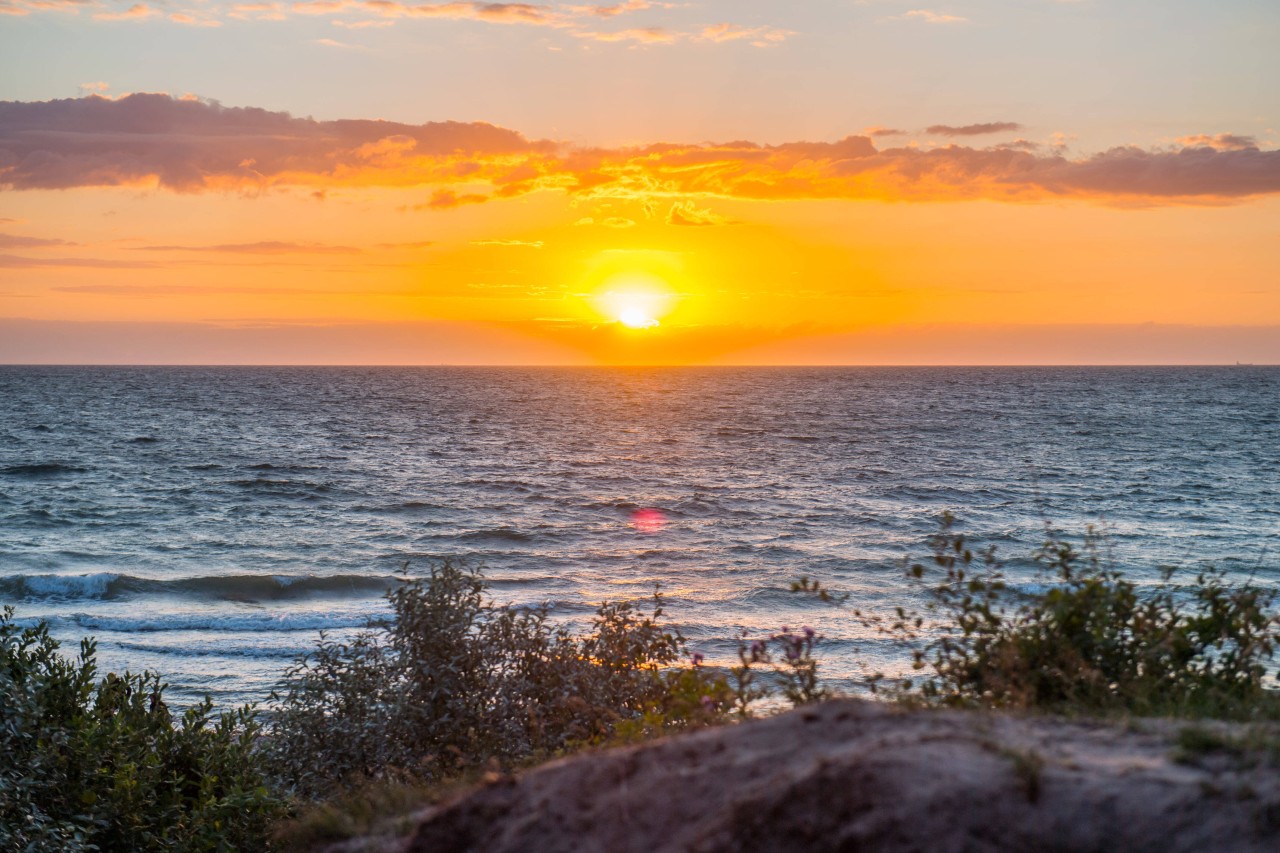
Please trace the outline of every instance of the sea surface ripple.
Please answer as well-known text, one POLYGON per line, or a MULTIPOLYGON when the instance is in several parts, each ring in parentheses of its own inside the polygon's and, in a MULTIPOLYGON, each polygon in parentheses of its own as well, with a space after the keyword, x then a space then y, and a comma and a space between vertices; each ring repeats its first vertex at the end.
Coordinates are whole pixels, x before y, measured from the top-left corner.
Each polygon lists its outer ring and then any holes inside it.
MULTIPOLYGON (((950 510, 977 536, 1023 558, 1041 541, 1046 519, 1072 532, 1104 521, 1115 561, 1145 578, 1161 564, 1193 566, 1204 560, 1272 584, 1280 519, 1280 368, 799 368, 643 369, 0 367, 0 603, 13 604, 24 623, 47 618, 60 639, 96 635, 104 668, 160 671, 181 697, 209 693, 222 703, 262 699, 292 658, 310 648, 322 628, 341 638, 386 611, 383 593, 401 568, 422 572, 433 558, 461 557, 482 565, 500 602, 550 605, 558 618, 584 625, 599 600, 643 596, 661 583, 671 616, 696 648, 716 662, 732 658, 736 634, 808 623, 826 635, 826 671, 846 685, 862 669, 893 664, 893 651, 839 610, 786 592, 801 574, 852 593, 857 606, 880 610, 911 599, 902 560, 924 554, 940 513, 950 510), (636 510, 657 508, 667 523, 652 532, 632 523, 636 510)), ((1035 582, 1026 560, 1013 561, 1015 578, 1035 582)))

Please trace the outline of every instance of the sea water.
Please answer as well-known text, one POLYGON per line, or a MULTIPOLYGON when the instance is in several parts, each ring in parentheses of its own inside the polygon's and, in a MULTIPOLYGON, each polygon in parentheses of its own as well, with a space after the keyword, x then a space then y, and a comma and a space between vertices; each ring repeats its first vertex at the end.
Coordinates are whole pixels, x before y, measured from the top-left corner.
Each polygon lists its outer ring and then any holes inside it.
POLYGON ((180 701, 209 692, 220 704, 263 699, 292 659, 313 647, 320 629, 339 639, 387 612, 384 592, 402 569, 421 574, 435 559, 457 556, 483 568, 498 602, 550 606, 555 618, 583 627, 599 600, 644 597, 660 583, 671 620, 712 663, 732 660, 737 636, 809 624, 821 633, 823 669, 837 685, 853 688, 860 673, 900 665, 901 652, 848 616, 848 607, 880 611, 919 599, 904 577, 904 559, 923 556, 943 511, 956 513, 967 533, 1007 554, 1015 582, 1036 583, 1028 555, 1043 538, 1046 520, 1077 534, 1092 522, 1106 527, 1109 558, 1141 580, 1163 566, 1214 562, 1238 577, 1280 583, 1280 368, 805 368, 643 369, 0 367, 0 599, 26 624, 45 618, 63 641, 96 636, 103 668, 160 671, 180 701), (801 575, 853 596, 845 609, 787 592, 801 575))

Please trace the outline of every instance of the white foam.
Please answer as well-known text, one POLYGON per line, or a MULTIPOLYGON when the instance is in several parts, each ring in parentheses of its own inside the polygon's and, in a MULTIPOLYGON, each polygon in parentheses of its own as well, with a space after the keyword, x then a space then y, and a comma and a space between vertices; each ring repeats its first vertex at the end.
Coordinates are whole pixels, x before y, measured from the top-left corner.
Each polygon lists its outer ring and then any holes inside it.
POLYGON ((120 575, 116 573, 101 572, 81 575, 24 575, 13 579, 21 582, 24 589, 31 595, 51 597, 100 597, 106 594, 110 585, 119 579, 120 575))
POLYGON ((371 619, 382 615, 382 611, 362 610, 341 612, 230 613, 211 611, 182 611, 141 616, 121 616, 87 613, 68 614, 63 618, 86 631, 124 632, 197 631, 239 632, 269 632, 314 631, 365 627, 371 619))

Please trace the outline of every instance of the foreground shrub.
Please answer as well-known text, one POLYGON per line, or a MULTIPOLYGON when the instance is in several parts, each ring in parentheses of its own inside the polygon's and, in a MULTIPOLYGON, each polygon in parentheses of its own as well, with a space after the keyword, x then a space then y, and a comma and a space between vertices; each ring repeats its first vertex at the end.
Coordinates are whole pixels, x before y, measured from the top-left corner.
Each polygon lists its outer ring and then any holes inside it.
POLYGON ((722 719, 729 702, 723 682, 699 667, 674 668, 684 651, 684 639, 661 625, 661 599, 655 592, 653 609, 646 614, 628 602, 602 604, 587 635, 578 637, 548 623, 546 610, 498 606, 487 598, 484 580, 476 570, 446 561, 422 579, 404 579, 389 595, 394 617, 385 624, 341 644, 322 638, 318 648, 288 671, 274 700, 276 711, 265 750, 284 787, 305 797, 323 796, 373 780, 437 780, 452 777, 493 759, 508 767, 580 746, 703 725, 722 719))
POLYGON ((932 540, 933 560, 910 566, 910 576, 929 587, 930 604, 924 614, 899 609, 890 630, 915 644, 915 667, 934 671, 919 684, 900 683, 897 691, 936 702, 1079 712, 1117 711, 1231 718, 1280 717, 1280 702, 1269 686, 1268 666, 1280 641, 1280 614, 1276 613, 1277 591, 1252 584, 1229 585, 1219 570, 1204 569, 1186 584, 1174 583, 1175 571, 1165 569, 1158 584, 1140 586, 1103 561, 1098 534, 1090 528, 1080 551, 1053 531, 1035 557, 1044 591, 1029 594, 1010 587, 993 547, 975 552, 948 514, 932 540), (927 623, 937 628, 931 639, 924 636, 927 623))
POLYGON ((267 824, 279 811, 279 801, 269 794, 253 753, 258 731, 251 712, 246 709, 214 717, 209 699, 174 719, 163 700, 164 686, 155 674, 108 676, 96 682, 95 643, 84 639, 77 659, 64 658, 44 623, 24 630, 13 622, 13 609, 5 607, 0 618, 0 847, 7 851, 144 850, 204 851, 262 849, 267 824))

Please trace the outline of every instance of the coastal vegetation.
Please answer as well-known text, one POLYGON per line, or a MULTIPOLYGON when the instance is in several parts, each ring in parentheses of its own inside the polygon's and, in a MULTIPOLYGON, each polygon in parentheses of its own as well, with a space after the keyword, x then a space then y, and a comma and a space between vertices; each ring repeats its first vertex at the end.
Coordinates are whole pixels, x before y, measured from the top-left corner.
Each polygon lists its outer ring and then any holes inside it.
MULTIPOLYGON (((0 848, 20 850, 218 850, 294 848, 357 833, 457 786, 582 750, 730 723, 780 707, 814 704, 835 694, 820 678, 821 636, 807 626, 739 640, 736 665, 709 667, 665 619, 662 597, 602 604, 582 633, 552 622, 546 609, 495 604, 477 567, 446 560, 419 577, 406 574, 389 594, 391 617, 344 641, 326 638, 288 670, 261 717, 251 707, 216 714, 208 701, 177 715, 167 708, 162 680, 154 674, 97 677, 94 642, 85 639, 76 658, 64 657, 44 624, 21 628, 8 608, 0 619, 0 749, 8 759, 0 770, 0 848)), ((1236 583, 1209 567, 1185 578, 1169 569, 1151 581, 1132 578, 1111 564, 1096 530, 1074 544, 1053 530, 1032 557, 1041 576, 1032 584, 1011 582, 994 548, 979 548, 948 515, 930 541, 931 557, 906 564, 919 596, 886 616, 854 609, 845 595, 803 578, 792 591, 847 610, 849 617, 896 640, 916 673, 909 678, 869 675, 869 689, 883 698, 923 707, 972 707, 1091 716, 1109 715, 1257 721, 1280 719, 1272 662, 1280 639, 1276 590, 1250 581, 1236 583)), ((1252 749, 1196 722, 1179 741, 1184 757, 1252 749)), ((1038 793, 1037 756, 1014 755, 1029 798, 1038 793)))
POLYGON ((253 710, 246 708, 215 714, 209 699, 176 715, 164 703, 164 684, 155 673, 97 676, 95 642, 85 639, 76 658, 64 656, 44 623, 24 628, 15 623, 11 607, 0 613, 0 814, 0 849, 11 851, 223 851, 260 849, 271 822, 282 814, 285 802, 268 788, 268 775, 257 748, 261 730, 253 710))
POLYGON ((1249 581, 1233 584, 1220 569, 1205 566, 1187 578, 1174 568, 1162 568, 1154 581, 1141 583, 1125 575, 1107 556, 1102 532, 1087 528, 1079 547, 1048 526, 1044 544, 1032 555, 1038 574, 1031 586, 1012 584, 994 547, 977 548, 947 514, 931 540, 932 558, 909 564, 909 577, 927 589, 924 610, 897 609, 895 619, 866 618, 909 647, 920 678, 888 682, 873 675, 871 684, 903 699, 922 703, 1098 715, 1114 713, 1143 716, 1208 717, 1237 720, 1280 719, 1280 694, 1271 664, 1280 642, 1280 617, 1277 588, 1249 581))

